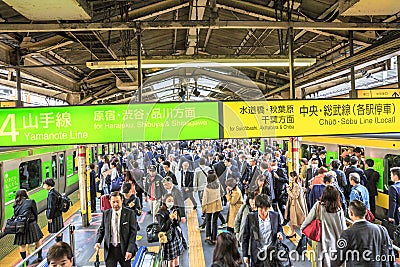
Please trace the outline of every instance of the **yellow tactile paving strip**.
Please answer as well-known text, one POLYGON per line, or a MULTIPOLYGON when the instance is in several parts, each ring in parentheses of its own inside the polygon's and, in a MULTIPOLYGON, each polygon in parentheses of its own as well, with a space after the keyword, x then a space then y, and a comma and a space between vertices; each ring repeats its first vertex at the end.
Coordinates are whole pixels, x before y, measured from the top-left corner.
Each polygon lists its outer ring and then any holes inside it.
MULTIPOLYGON (((17 262, 20 258, 19 249, 17 248, 14 250, 0 261, 0 267, 8 267, 17 262)), ((64 221, 66 220, 79 210, 80 206, 80 202, 78 200, 67 212, 63 213, 63 217, 64 221)), ((42 228, 42 233, 43 231, 44 236, 48 236, 49 234, 47 227, 47 226, 42 228)))
POLYGON ((188 207, 186 217, 187 215, 188 233, 189 258, 189 266, 204 267, 205 267, 205 262, 202 243, 200 232, 197 228, 198 228, 198 219, 197 212, 192 210, 190 207, 188 207))

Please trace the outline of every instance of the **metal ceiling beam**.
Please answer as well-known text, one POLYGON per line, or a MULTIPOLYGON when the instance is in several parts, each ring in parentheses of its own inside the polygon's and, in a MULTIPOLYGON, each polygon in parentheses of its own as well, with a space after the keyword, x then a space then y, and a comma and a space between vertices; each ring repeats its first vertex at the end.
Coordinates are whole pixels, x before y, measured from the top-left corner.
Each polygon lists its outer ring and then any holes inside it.
MULTIPOLYGON (((296 81, 296 85, 302 84, 314 81, 327 76, 332 72, 335 71, 337 72, 345 69, 349 66, 353 64, 357 66, 358 65, 380 58, 384 57, 385 55, 393 53, 395 51, 400 49, 400 38, 394 38, 393 40, 387 41, 382 41, 382 43, 364 49, 352 57, 348 57, 335 63, 325 67, 317 69, 313 69, 309 74, 298 78, 296 81), (387 52, 382 55, 382 51, 387 51, 387 52)), ((289 85, 287 84, 283 86, 271 91, 266 94, 266 97, 271 96, 280 92, 288 89, 289 85)))
MULTIPOLYGON (((235 6, 231 6, 232 2, 228 1, 223 3, 227 5, 218 4, 218 7, 227 10, 255 17, 263 20, 276 22, 275 13, 274 9, 264 6, 254 4, 243 1, 240 2, 240 9, 235 6)), ((337 33, 327 32, 315 29, 313 30, 307 30, 324 36, 332 36, 339 40, 348 40, 347 36, 343 36, 337 33)), ((361 45, 368 46, 370 43, 366 42, 364 36, 361 34, 355 34, 355 43, 361 45)), ((309 22, 307 23, 314 22, 300 15, 296 15, 293 19, 298 21, 309 22)), ((286 14, 283 14, 285 20, 287 19, 286 14)))
MULTIPOLYGON (((103 39, 100 32, 96 31, 93 32, 94 35, 101 44, 107 51, 110 54, 113 59, 117 59, 118 58, 117 55, 109 45, 108 47, 106 43, 103 39)), ((135 81, 135 79, 132 75, 127 69, 123 69, 123 70, 128 77, 133 81, 135 81)))
MULTIPOLYGON (((200 29, 247 29, 251 28, 258 29, 278 29, 285 30, 291 27, 296 30, 304 30, 316 32, 314 30, 331 30, 346 31, 350 30, 363 31, 396 31, 400 30, 400 23, 357 23, 335 22, 284 22, 252 20, 248 21, 218 21, 214 22, 210 21, 184 21, 162 21, 140 22, 124 22, 90 23, 73 23, 51 24, 40 23, 36 24, 18 24, 0 23, 0 32, 14 33, 19 32, 68 32, 91 31, 109 31, 132 30, 139 28, 143 30, 160 30, 183 29, 195 28, 200 29)), ((320 33, 324 35, 337 35, 326 33, 320 33)))

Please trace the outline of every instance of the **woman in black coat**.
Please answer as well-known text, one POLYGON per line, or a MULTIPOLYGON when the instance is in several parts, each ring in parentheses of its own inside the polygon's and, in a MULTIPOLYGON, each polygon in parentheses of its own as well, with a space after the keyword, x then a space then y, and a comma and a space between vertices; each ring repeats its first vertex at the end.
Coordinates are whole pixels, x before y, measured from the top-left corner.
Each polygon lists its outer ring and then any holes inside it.
MULTIPOLYGON (((41 241, 43 234, 40 228, 37 223, 38 215, 37 207, 35 201, 29 198, 26 189, 19 189, 16 193, 14 208, 14 217, 21 216, 26 218, 26 224, 24 233, 19 233, 15 235, 14 244, 19 246, 20 256, 21 254, 22 259, 26 259, 26 244, 36 243, 36 248, 40 247, 42 242, 41 241)), ((40 263, 43 259, 41 250, 38 254, 38 260, 40 263)))
MULTIPOLYGON (((61 200, 61 194, 54 189, 55 183, 54 179, 48 178, 43 182, 43 188, 49 191, 48 193, 47 204, 46 216, 48 220, 48 229, 49 233, 56 233, 60 231, 64 226, 62 215, 62 213, 59 207, 59 204, 61 200)), ((62 233, 56 237, 56 242, 62 241, 62 233)))

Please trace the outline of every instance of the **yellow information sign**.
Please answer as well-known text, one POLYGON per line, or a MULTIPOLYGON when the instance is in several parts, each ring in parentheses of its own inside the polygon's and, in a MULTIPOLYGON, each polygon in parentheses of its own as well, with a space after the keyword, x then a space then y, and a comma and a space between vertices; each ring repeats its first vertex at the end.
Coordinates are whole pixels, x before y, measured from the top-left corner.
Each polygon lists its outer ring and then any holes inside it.
POLYGON ((396 98, 400 97, 400 89, 372 89, 370 90, 357 90, 357 94, 358 98, 396 98))
POLYGON ((287 100, 223 102, 223 118, 224 138, 270 137, 326 135, 399 132, 400 126, 400 99, 331 99, 327 100, 287 100))

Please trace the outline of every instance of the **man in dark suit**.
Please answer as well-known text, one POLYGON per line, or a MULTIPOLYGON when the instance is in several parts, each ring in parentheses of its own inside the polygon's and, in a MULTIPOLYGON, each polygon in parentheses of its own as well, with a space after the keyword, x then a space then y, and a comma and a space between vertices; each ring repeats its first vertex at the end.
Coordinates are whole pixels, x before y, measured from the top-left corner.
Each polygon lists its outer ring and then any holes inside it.
POLYGON ((242 153, 240 153, 238 159, 238 167, 240 175, 240 178, 239 185, 243 196, 245 192, 245 186, 244 181, 248 180, 249 170, 250 167, 246 160, 246 155, 242 153))
POLYGON ((197 203, 194 197, 193 192, 193 188, 194 172, 190 171, 189 170, 189 162, 183 162, 182 166, 181 175, 181 187, 183 195, 183 199, 184 201, 188 198, 190 199, 194 206, 192 210, 196 210, 197 206, 197 203))
POLYGON ((310 168, 307 169, 306 176, 305 185, 307 189, 311 183, 310 181, 317 175, 318 175, 318 159, 316 158, 312 158, 311 160, 311 164, 310 168))
POLYGON ((379 225, 371 223, 365 220, 366 206, 360 201, 354 200, 349 203, 349 215, 354 224, 349 228, 343 231, 338 242, 337 240, 336 257, 331 262, 332 267, 340 266, 345 262, 347 267, 360 267, 367 266, 372 267, 395 266, 395 258, 391 241, 388 233, 386 229, 379 225))
POLYGON ((194 170, 194 164, 192 156, 189 153, 187 149, 185 149, 183 150, 183 154, 180 158, 178 165, 179 170, 181 170, 184 162, 188 162, 189 166, 189 170, 194 170))
POLYGON ((367 179, 363 170, 357 167, 357 166, 359 162, 358 158, 356 156, 352 156, 351 158, 350 156, 350 162, 351 166, 348 167, 345 172, 348 183, 350 181, 349 178, 350 173, 354 173, 354 172, 359 174, 361 181, 360 179, 360 184, 365 186, 367 179))
POLYGON ((249 258, 251 261, 251 267, 264 267, 264 259, 269 259, 271 255, 265 255, 267 248, 278 240, 283 240, 283 231, 280 222, 279 214, 277 212, 269 211, 271 204, 268 196, 264 194, 260 195, 257 195, 255 199, 255 204, 258 212, 250 213, 247 217, 243 232, 242 245, 242 252, 244 263, 249 265, 249 258), (263 257, 260 256, 264 253, 263 257))
POLYGON ((380 177, 380 175, 377 171, 373 169, 374 164, 374 160, 372 159, 367 159, 365 163, 366 171, 365 169, 365 174, 367 178, 366 185, 367 191, 368 189, 369 195, 370 210, 375 216, 375 198, 378 194, 377 189, 378 182, 380 177))
POLYGON ((238 169, 236 166, 232 165, 231 159, 226 157, 224 161, 225 169, 224 171, 219 178, 221 184, 224 190, 225 191, 226 191, 226 187, 225 183, 229 178, 233 178, 237 181, 239 180, 240 174, 238 169))
POLYGON ((250 160, 250 164, 248 180, 247 179, 246 184, 250 187, 248 188, 253 188, 255 184, 256 179, 261 173, 260 169, 257 167, 256 163, 257 163, 255 158, 251 158, 250 160))
POLYGON ((217 176, 220 177, 224 171, 225 171, 226 167, 224 163, 224 159, 225 157, 223 153, 219 153, 221 154, 217 154, 217 162, 213 164, 212 168, 214 169, 217 176))
POLYGON ((111 193, 110 198, 112 209, 106 210, 103 214, 101 226, 99 227, 96 242, 94 249, 98 252, 100 248, 101 244, 104 238, 104 258, 107 267, 116 267, 118 262, 123 267, 130 267, 132 258, 135 254, 137 250, 136 242, 137 228, 136 229, 137 221, 135 211, 122 207, 122 196, 119 192, 115 191, 111 193))
POLYGON ((392 222, 395 222, 396 225, 398 225, 400 221, 400 214, 399 210, 400 206, 400 167, 395 167, 390 170, 391 172, 391 179, 394 183, 394 184, 390 186, 388 191, 389 197, 389 205, 388 216, 388 220, 392 222))
POLYGON ((276 159, 271 160, 271 176, 273 180, 273 186, 274 190, 275 198, 273 203, 277 204, 283 216, 285 213, 285 206, 287 202, 287 198, 288 198, 286 187, 289 183, 289 180, 287 176, 286 169, 280 168, 279 169, 278 163, 276 159))
POLYGON ((164 177, 168 176, 172 178, 172 181, 174 185, 178 185, 177 179, 175 174, 170 170, 171 163, 168 161, 164 161, 163 164, 164 174, 163 178, 164 177))

